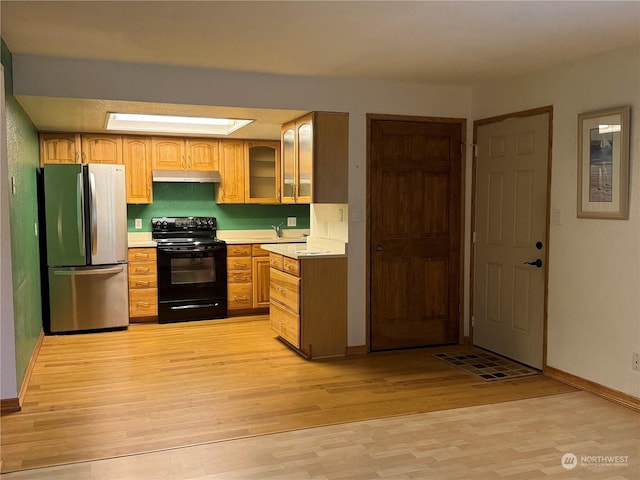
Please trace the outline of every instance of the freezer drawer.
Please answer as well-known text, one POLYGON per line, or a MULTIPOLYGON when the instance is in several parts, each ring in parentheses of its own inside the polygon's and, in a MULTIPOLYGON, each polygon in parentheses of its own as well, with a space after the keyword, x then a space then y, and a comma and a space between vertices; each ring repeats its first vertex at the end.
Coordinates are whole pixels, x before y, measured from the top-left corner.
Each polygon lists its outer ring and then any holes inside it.
POLYGON ((118 264, 98 267, 81 267, 49 268, 50 309, 51 315, 51 332, 54 333, 124 327, 129 325, 128 281, 127 264, 118 264))

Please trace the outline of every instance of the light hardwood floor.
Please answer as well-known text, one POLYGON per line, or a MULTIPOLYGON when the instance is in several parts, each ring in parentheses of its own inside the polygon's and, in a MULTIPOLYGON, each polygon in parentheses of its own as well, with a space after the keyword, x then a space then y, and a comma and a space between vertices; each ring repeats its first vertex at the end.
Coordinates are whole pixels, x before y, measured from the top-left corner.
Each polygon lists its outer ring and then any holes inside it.
POLYGON ((165 449, 349 422, 481 405, 574 392, 572 388, 540 375, 502 382, 482 383, 428 355, 437 349, 420 349, 379 353, 361 357, 327 361, 306 361, 274 338, 265 319, 246 322, 202 322, 162 325, 134 325, 127 331, 94 334, 45 337, 21 413, 3 415, 1 429, 3 472, 129 455, 165 449))
POLYGON ((297 480, 311 479, 362 480, 386 478, 396 480, 423 479, 446 480, 544 479, 549 480, 634 480, 640 478, 638 413, 585 392, 575 392, 537 398, 312 428, 102 460, 3 474, 3 480, 228 480, 242 479, 297 480), (572 470, 562 466, 565 454, 575 454, 576 462, 572 470))

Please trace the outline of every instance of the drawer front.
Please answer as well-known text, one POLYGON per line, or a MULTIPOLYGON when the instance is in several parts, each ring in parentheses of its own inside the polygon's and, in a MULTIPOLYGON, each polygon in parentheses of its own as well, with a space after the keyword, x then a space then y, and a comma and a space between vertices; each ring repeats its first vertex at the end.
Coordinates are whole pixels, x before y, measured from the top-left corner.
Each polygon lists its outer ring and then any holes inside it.
POLYGON ((128 248, 128 262, 145 261, 156 261, 156 248, 128 248))
POLYGON ((270 265, 271 267, 276 269, 281 270, 283 269, 283 256, 278 254, 272 253, 270 253, 270 257, 269 259, 270 265))
POLYGON ((147 289, 133 289, 129 291, 130 309, 130 317, 149 316, 157 316, 158 310, 157 289, 153 288, 147 289))
POLYGON ((252 286, 249 282, 248 284, 228 284, 228 310, 246 309, 250 309, 253 305, 252 286))
POLYGON ((272 268, 270 272, 270 299, 286 307, 295 313, 299 313, 299 285, 300 279, 279 271, 272 268))
POLYGON ((299 262, 297 259, 293 259, 288 257, 283 257, 283 271, 291 274, 296 276, 300 276, 300 271, 299 262))
POLYGON ((229 270, 227 274, 227 281, 229 285, 236 283, 250 283, 252 280, 252 272, 249 270, 241 270, 233 271, 229 270))
POLYGON ((129 276, 148 275, 156 275, 157 271, 157 268, 155 260, 153 261, 136 261, 132 262, 129 266, 129 276))
POLYGON ((241 245, 227 245, 227 257, 236 257, 251 256, 251 244, 243 244, 241 245))
POLYGON ((150 288, 157 288, 157 276, 154 274, 139 274, 137 275, 130 275, 129 282, 129 289, 150 288))
POLYGON ((263 257, 264 256, 269 256, 270 252, 267 251, 261 248, 260 244, 252 244, 252 256, 256 257, 257 256, 263 257))
POLYGON ((293 313, 274 302, 272 302, 270 306, 270 320, 272 328, 279 335, 297 348, 300 348, 300 325, 299 316, 293 313))
POLYGON ((231 257, 227 259, 227 268, 228 272, 235 270, 247 270, 251 271, 252 266, 251 257, 231 257))

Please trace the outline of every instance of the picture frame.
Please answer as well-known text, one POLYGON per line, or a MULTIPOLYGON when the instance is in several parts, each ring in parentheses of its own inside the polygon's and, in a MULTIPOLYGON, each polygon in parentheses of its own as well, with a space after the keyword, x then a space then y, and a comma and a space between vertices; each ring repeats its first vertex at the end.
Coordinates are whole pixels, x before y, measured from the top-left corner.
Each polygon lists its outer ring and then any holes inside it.
POLYGON ((630 140, 629 136, 630 106, 629 105, 578 114, 578 195, 577 216, 581 218, 604 219, 628 219, 629 201, 629 158, 630 140))

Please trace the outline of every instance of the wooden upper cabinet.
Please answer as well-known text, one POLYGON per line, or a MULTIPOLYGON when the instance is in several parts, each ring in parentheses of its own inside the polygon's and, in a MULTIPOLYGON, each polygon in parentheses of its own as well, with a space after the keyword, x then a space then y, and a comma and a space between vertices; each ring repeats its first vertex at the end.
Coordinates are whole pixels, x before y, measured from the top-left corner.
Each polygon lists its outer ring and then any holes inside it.
POLYGON ((82 163, 123 164, 122 147, 122 137, 119 135, 103 135, 81 134, 82 156, 82 163))
POLYGON ((314 156, 313 142, 314 138, 313 131, 313 114, 309 114, 296 122, 297 165, 296 180, 297 185, 296 198, 296 203, 310 203, 313 201, 312 194, 312 189, 314 156))
POLYGON ((244 203, 245 199, 245 172, 244 149, 244 142, 241 140, 220 140, 219 149, 219 160, 220 172, 222 181, 218 189, 218 203, 244 203))
POLYGON ((218 170, 219 166, 219 141, 214 139, 207 139, 176 137, 152 137, 152 161, 153 169, 166 170, 187 170, 210 171, 218 170))
POLYGON ((281 139, 282 151, 282 171, 281 176, 282 186, 281 203, 348 203, 348 114, 333 112, 313 112, 283 126, 281 139))
POLYGON ((297 169, 296 166, 295 144, 296 145, 295 139, 296 133, 295 122, 287 124, 282 127, 281 148, 282 153, 281 164, 282 177, 281 182, 281 203, 295 203, 295 194, 296 182, 295 177, 297 169))
POLYGON ((48 164, 68 164, 81 163, 81 153, 82 149, 80 135, 72 133, 40 133, 40 162, 41 166, 48 164))
POLYGON ((40 140, 41 165, 50 164, 82 163, 123 164, 122 135, 96 134, 54 133, 40 133, 40 140))
POLYGON ((313 163, 312 186, 312 202, 317 203, 337 203, 344 204, 348 203, 348 160, 349 114, 336 112, 315 112, 313 119, 313 163))
POLYGON ((187 165, 185 151, 185 139, 181 137, 151 137, 151 144, 152 168, 159 170, 177 170, 186 169, 187 165))
POLYGON ((245 150, 244 154, 245 164, 245 203, 280 203, 280 143, 276 141, 246 141, 244 144, 245 150))
POLYGON ((123 145, 123 162, 125 166, 126 180, 127 203, 134 203, 141 204, 152 203, 152 185, 151 162, 151 138, 140 136, 124 136, 122 141, 123 145))
POLYGON ((217 171, 219 168, 219 140, 190 138, 186 140, 186 145, 187 159, 186 168, 190 170, 207 171, 217 171))

